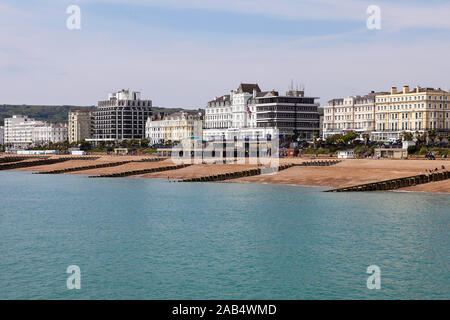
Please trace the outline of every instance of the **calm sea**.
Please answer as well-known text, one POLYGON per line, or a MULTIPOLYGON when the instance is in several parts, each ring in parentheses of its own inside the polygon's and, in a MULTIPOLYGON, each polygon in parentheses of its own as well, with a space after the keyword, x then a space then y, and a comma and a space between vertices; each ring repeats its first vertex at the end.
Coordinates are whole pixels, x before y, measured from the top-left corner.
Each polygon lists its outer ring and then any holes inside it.
POLYGON ((0 176, 0 299, 354 299, 450 299, 449 245, 450 195, 439 194, 378 192, 374 193, 322 193, 322 189, 287 186, 227 183, 188 184, 146 179, 92 179, 76 175, 33 175, 29 173, 1 171, 0 176), (78 265, 81 270, 81 290, 68 290, 66 285, 68 265, 78 265), (381 269, 381 290, 368 290, 366 268, 375 264, 381 269))

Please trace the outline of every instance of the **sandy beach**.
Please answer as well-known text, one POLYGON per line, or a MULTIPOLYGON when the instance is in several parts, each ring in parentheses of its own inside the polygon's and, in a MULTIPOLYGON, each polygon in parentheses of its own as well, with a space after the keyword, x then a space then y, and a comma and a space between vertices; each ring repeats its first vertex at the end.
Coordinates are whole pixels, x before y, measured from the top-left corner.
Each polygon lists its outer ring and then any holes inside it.
MULTIPOLYGON (((433 161, 425 160, 377 160, 356 159, 352 160, 345 160, 335 165, 327 167, 293 167, 272 175, 264 175, 242 178, 233 181, 284 184, 307 186, 318 186, 338 188, 379 181, 416 175, 424 173, 429 169, 433 170, 439 168, 443 165, 450 170, 450 161, 444 160, 437 160, 433 161)), ((443 181, 432 184, 426 184, 405 189, 412 191, 441 192, 450 193, 450 185, 443 181)))
MULTIPOLYGON (((346 187, 354 185, 423 174, 430 170, 440 169, 445 166, 446 170, 450 170, 450 160, 396 160, 348 159, 334 165, 317 167, 309 166, 297 166, 269 175, 262 175, 228 180, 232 182, 282 184, 305 186, 318 186, 334 188, 346 187)), ((71 172, 67 174, 99 175, 170 166, 175 163, 170 159, 154 162, 145 162, 141 160, 153 158, 149 156, 116 156, 100 155, 97 159, 73 160, 53 164, 16 169, 25 171, 42 172, 57 170, 125 161, 133 161, 128 163, 116 166, 71 172)), ((196 164, 180 169, 132 176, 138 178, 155 178, 179 180, 235 172, 257 168, 257 164, 244 164, 196 164)), ((450 180, 446 180, 400 189, 404 191, 419 192, 429 192, 450 193, 450 180)), ((299 164, 310 159, 292 158, 281 158, 279 164, 299 164)))

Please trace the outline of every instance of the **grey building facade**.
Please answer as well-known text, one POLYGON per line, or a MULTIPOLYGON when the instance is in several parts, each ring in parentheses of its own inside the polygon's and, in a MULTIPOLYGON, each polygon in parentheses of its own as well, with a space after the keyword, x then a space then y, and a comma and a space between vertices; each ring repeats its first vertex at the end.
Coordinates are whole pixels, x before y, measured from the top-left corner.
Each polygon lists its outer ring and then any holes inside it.
POLYGON ((122 90, 108 95, 108 100, 99 101, 97 109, 92 112, 92 125, 93 139, 88 139, 97 143, 103 141, 117 141, 135 139, 145 139, 145 124, 147 120, 152 114, 152 100, 141 100, 140 93, 127 90, 122 90))
POLYGON ((315 133, 319 133, 320 129, 320 124, 318 108, 319 104, 315 101, 317 97, 305 97, 303 91, 293 90, 289 90, 284 96, 280 96, 277 91, 263 92, 252 99, 251 104, 256 109, 256 124, 257 128, 275 128, 279 130, 280 139, 305 140, 311 140, 315 133))

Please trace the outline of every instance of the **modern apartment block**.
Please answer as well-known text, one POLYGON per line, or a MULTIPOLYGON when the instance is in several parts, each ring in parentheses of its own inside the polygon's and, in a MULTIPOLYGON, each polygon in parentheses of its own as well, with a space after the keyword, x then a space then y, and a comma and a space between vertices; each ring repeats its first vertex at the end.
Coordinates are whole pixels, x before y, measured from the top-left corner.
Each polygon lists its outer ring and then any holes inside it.
POLYGON ((152 100, 141 100, 141 93, 128 90, 122 90, 115 93, 109 93, 108 100, 98 101, 98 106, 92 114, 93 123, 92 128, 93 135, 92 139, 86 139, 97 143, 103 141, 117 141, 133 139, 143 139, 145 136, 145 124, 152 111, 152 100))
POLYGON ((408 86, 404 86, 402 90, 398 91, 396 87, 392 88, 390 93, 381 94, 376 96, 376 108, 375 112, 376 130, 373 134, 374 139, 379 140, 386 140, 392 138, 399 139, 404 131, 415 133, 423 133, 434 129, 439 135, 448 136, 450 128, 450 92, 441 89, 417 87, 411 90, 408 86))
POLYGON ((197 114, 190 114, 190 113, 181 111, 173 114, 164 116, 162 119, 153 119, 149 117, 146 123, 146 138, 153 144, 159 143, 166 141, 178 142, 191 137, 195 139, 202 139, 203 117, 201 113, 197 114))
POLYGON ((305 97, 303 91, 289 90, 285 96, 281 96, 275 91, 262 91, 257 84, 241 84, 237 90, 231 91, 229 95, 225 95, 208 102, 205 112, 204 139, 208 141, 222 139, 229 140, 239 136, 254 139, 272 134, 277 129, 281 139, 291 137, 306 139, 312 139, 314 132, 319 132, 319 122, 318 105, 313 98, 305 97))
POLYGON ((51 142, 56 143, 66 141, 68 137, 68 133, 67 126, 62 124, 52 124, 19 115, 13 115, 13 118, 5 118, 5 144, 10 144, 16 147, 25 148, 36 143, 46 143, 51 142))
POLYGON ((278 130, 280 140, 312 140, 315 133, 319 134, 320 128, 320 122, 318 109, 319 105, 316 101, 317 97, 305 97, 304 91, 294 90, 288 90, 284 96, 275 91, 262 92, 258 94, 250 100, 249 107, 251 112, 256 114, 256 128, 253 130, 259 135, 260 130, 269 130, 274 129, 278 130))
POLYGON ((68 134, 69 142, 71 143, 88 139, 92 138, 92 131, 91 133, 92 128, 91 124, 92 120, 91 118, 92 114, 91 111, 85 110, 70 110, 68 116, 68 134))
POLYGON ((325 139, 336 134, 344 134, 348 132, 365 133, 369 134, 375 130, 375 103, 376 95, 382 93, 376 93, 373 91, 368 94, 363 96, 352 96, 344 98, 339 98, 330 100, 327 105, 323 107, 324 111, 323 126, 323 138, 325 139))

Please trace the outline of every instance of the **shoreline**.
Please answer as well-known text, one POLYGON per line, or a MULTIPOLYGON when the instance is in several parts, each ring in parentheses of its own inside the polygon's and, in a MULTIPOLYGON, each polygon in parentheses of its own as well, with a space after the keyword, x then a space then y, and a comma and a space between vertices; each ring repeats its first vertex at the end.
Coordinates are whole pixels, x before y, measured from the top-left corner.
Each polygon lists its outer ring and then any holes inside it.
MULTIPOLYGON (((296 165, 272 174, 263 175, 245 176, 224 181, 232 183, 251 183, 274 184, 307 187, 319 187, 329 189, 347 187, 362 184, 413 176, 426 173, 430 170, 450 169, 450 160, 419 160, 361 159, 343 159, 339 163, 328 166, 297 166, 310 159, 294 158, 279 158, 279 165, 296 164, 296 165)), ((114 174, 129 173, 129 177, 138 178, 164 179, 173 181, 240 172, 262 167, 256 164, 244 163, 214 164, 192 164, 183 168, 161 171, 151 170, 175 165, 171 158, 158 161, 142 161, 155 157, 147 156, 106 156, 87 159, 72 159, 67 161, 30 167, 13 169, 13 170, 39 172, 44 173, 56 170, 76 170, 60 173, 61 174, 74 174, 90 176, 114 174), (121 161, 128 161, 124 164, 108 166, 121 161), (85 166, 94 166, 86 170, 85 166), (139 173, 139 171, 148 173, 139 173)), ((392 191, 422 192, 450 194, 450 179, 398 189, 392 191)), ((63 156, 52 156, 56 158, 63 156)))
MULTIPOLYGON (((268 185, 287 186, 291 187, 312 188, 319 188, 323 191, 334 189, 333 187, 321 185, 311 185, 291 184, 285 183, 263 182, 237 181, 232 180, 227 181, 205 182, 188 182, 191 183, 210 183, 221 184, 219 183, 228 184, 253 184, 268 185)), ((417 193, 428 194, 433 194, 450 195, 450 191, 433 191, 411 190, 407 190, 414 187, 403 188, 394 190, 378 191, 374 192, 392 192, 413 194, 417 193)), ((119 179, 143 179, 158 180, 173 183, 180 183, 180 181, 172 180, 168 181, 164 178, 160 177, 148 177, 132 176, 124 177, 119 179)), ((90 176, 87 174, 66 173, 68 174, 59 174, 62 175, 74 175, 88 177, 90 176)), ((29 172, 24 170, 4 170, 10 172, 16 171, 29 172)), ((116 178, 110 178, 107 177, 103 178, 98 179, 118 179, 116 178)))

